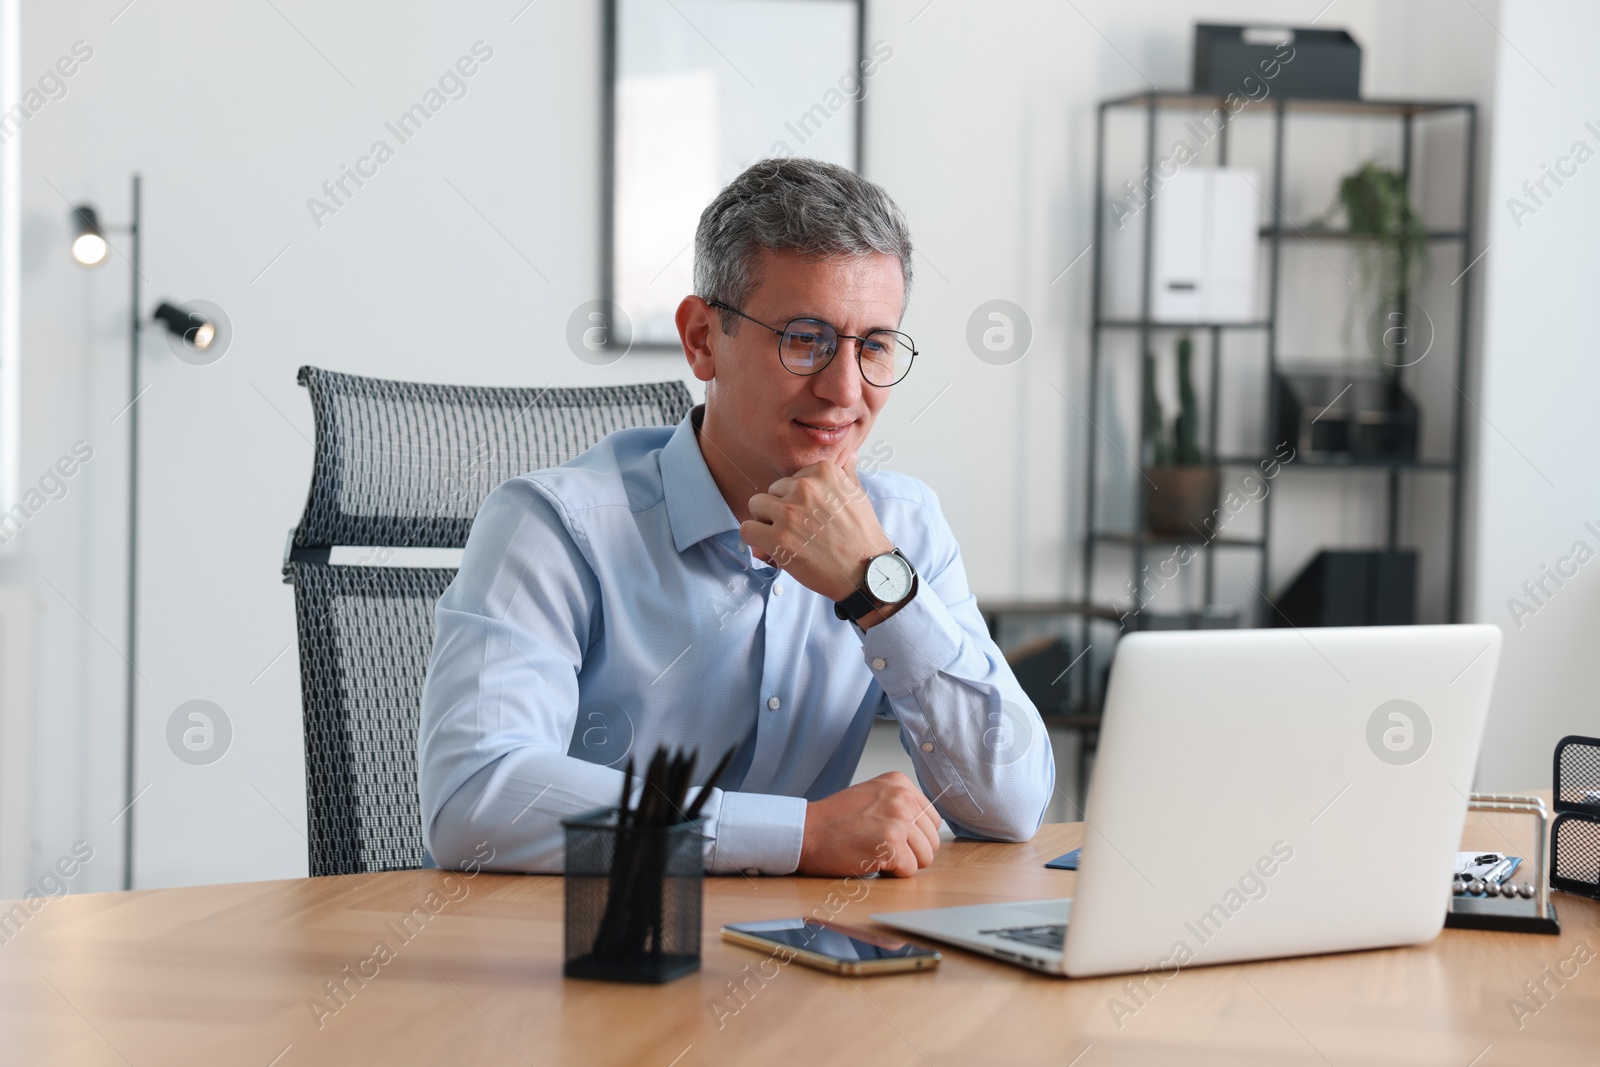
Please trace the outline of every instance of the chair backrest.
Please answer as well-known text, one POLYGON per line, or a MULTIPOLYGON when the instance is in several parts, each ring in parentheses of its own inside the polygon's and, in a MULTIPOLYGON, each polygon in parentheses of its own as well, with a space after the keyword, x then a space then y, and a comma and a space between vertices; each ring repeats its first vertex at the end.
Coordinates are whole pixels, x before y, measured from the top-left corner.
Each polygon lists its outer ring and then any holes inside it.
POLYGON ((434 604, 454 577, 454 568, 385 566, 386 550, 416 547, 463 548, 474 517, 488 493, 508 478, 568 461, 617 428, 678 423, 693 401, 681 381, 606 387, 533 389, 453 386, 380 380, 302 366, 297 380, 309 390, 315 421, 315 460, 306 508, 285 552, 284 575, 295 591, 304 720, 310 873, 314 876, 414 868, 423 862, 416 752, 421 695, 434 635, 434 604), (334 546, 370 549, 361 565, 331 564, 334 546))

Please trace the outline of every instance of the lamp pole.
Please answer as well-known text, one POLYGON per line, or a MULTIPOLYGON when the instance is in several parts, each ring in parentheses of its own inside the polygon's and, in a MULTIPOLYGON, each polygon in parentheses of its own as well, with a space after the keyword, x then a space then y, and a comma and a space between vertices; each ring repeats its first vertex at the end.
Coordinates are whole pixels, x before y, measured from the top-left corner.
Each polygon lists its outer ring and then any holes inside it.
POLYGON ((127 541, 128 545, 126 606, 127 614, 127 648, 125 682, 125 805, 123 875, 123 889, 132 889, 134 857, 134 817, 136 758, 136 703, 137 611, 139 411, 137 405, 140 387, 139 345, 141 321, 141 174, 132 174, 130 240, 131 268, 129 322, 129 448, 127 541))
MULTIPOLYGON (((123 889, 132 889, 134 858, 134 819, 132 808, 136 800, 137 688, 137 647, 140 415, 136 404, 141 395, 140 350, 142 289, 141 252, 142 241, 141 174, 134 172, 131 179, 131 222, 114 230, 128 233, 130 241, 130 291, 129 314, 128 403, 117 416, 129 415, 126 612, 124 771, 125 779, 123 889)), ((188 353, 210 352, 200 363, 212 361, 225 353, 230 332, 225 314, 211 304, 206 315, 162 301, 152 317, 163 324, 188 353)), ((71 211, 75 232, 72 255, 84 266, 93 267, 106 261, 110 247, 93 205, 79 204, 71 211)), ((186 362, 197 363, 174 346, 174 353, 186 362)))

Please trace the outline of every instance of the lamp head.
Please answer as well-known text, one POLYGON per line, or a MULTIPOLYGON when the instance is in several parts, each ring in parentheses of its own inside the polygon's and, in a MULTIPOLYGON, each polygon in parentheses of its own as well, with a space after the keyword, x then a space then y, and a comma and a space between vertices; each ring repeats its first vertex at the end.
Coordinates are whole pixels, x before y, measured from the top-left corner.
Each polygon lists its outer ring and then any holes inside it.
POLYGON ((96 266, 105 260, 109 249, 100 226, 95 208, 85 204, 72 208, 72 220, 74 237, 71 248, 73 258, 82 266, 96 266))
POLYGON ((163 302, 155 310, 153 318, 163 323, 171 334, 181 339, 186 347, 194 351, 206 351, 216 338, 216 328, 214 323, 199 314, 185 311, 169 303, 163 302))

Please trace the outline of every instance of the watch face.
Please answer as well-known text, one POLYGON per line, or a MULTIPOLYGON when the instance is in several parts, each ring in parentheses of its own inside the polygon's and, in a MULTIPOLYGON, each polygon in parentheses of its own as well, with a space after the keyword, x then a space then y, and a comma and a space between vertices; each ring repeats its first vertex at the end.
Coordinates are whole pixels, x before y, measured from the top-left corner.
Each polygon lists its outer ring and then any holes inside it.
POLYGON ((892 552, 872 558, 867 568, 866 583, 873 596, 883 603, 896 603, 910 594, 912 586, 912 569, 904 559, 892 552))

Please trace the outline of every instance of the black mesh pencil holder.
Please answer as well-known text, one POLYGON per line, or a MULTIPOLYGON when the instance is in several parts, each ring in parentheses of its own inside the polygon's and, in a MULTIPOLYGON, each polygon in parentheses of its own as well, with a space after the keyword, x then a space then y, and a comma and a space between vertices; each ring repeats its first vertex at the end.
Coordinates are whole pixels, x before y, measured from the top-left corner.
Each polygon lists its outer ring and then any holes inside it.
POLYGON ((703 818, 664 826, 618 825, 614 807, 565 821, 565 976, 637 983, 661 983, 700 969, 703 880, 703 818))
POLYGON ((1551 887, 1567 892, 1600 898, 1600 739, 1569 735, 1557 745, 1554 760, 1554 807, 1557 813, 1551 828, 1551 887))

